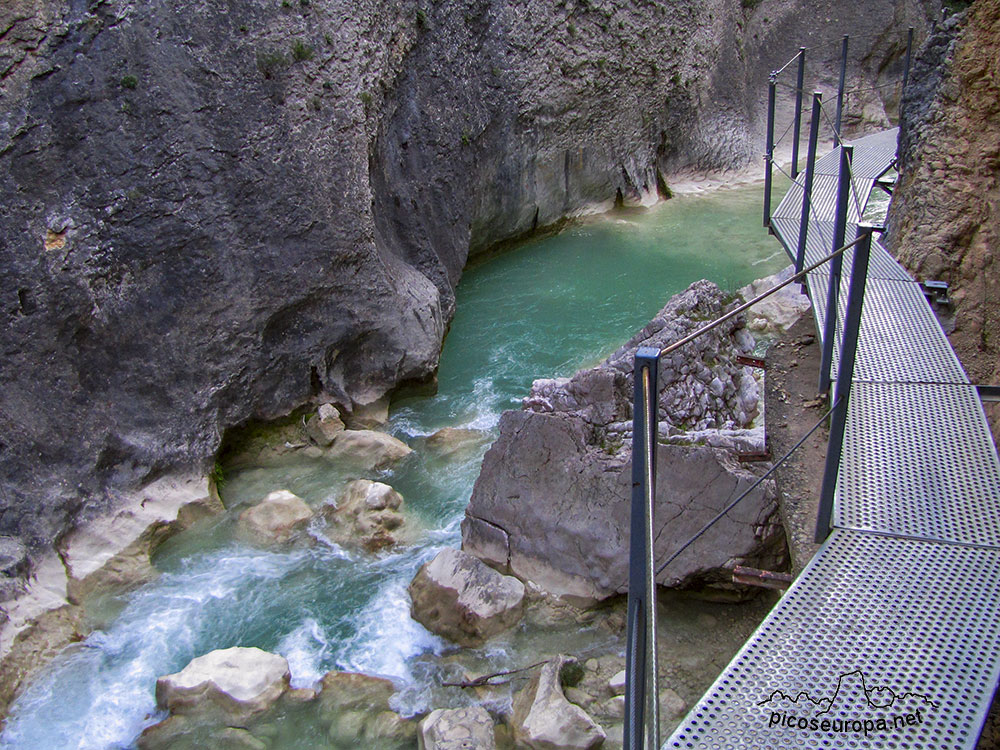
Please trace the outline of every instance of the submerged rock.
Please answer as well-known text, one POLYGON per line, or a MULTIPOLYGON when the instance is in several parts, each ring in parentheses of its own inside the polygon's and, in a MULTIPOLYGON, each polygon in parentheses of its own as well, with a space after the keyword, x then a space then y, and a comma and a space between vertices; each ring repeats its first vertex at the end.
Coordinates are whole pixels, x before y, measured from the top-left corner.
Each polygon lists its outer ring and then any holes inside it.
POLYGON ((465 428, 446 427, 439 430, 426 438, 425 443, 426 447, 440 457, 451 457, 462 454, 469 453, 483 444, 488 438, 488 434, 481 430, 465 428))
POLYGON ((445 549, 432 560, 421 567, 409 586, 412 616, 431 631, 463 645, 472 646, 480 645, 491 637, 511 627, 519 621, 523 612, 524 585, 515 578, 498 573, 478 559, 459 550, 445 549))
MULTIPOLYGON (((672 299, 648 326, 598 367, 581 371, 569 379, 536 381, 521 411, 509 411, 501 416, 499 436, 487 453, 463 521, 463 550, 571 602, 585 605, 627 591, 627 559, 631 481, 631 436, 632 360, 637 346, 664 347, 726 311, 728 300, 716 286, 702 280, 672 299)), ((679 442, 710 433, 709 426, 730 428, 722 436, 748 432, 757 410, 752 398, 759 390, 752 371, 735 363, 735 355, 749 353, 754 343, 738 317, 661 361, 658 407, 661 439, 679 442)), ((728 450, 700 445, 659 445, 657 450, 656 557, 664 559, 756 479, 728 450)), ((731 585, 730 567, 739 562, 775 570, 784 563, 784 542, 772 483, 763 483, 658 577, 660 584, 675 586, 731 585)))
POLYGON ((415 744, 417 735, 417 722, 404 718, 390 708, 389 701, 395 690, 393 683, 386 679, 359 673, 332 671, 324 676, 321 682, 321 690, 317 698, 319 715, 329 727, 328 734, 334 747, 373 747, 386 750, 393 748, 410 748, 415 744))
POLYGON ((600 746, 606 738, 604 730, 581 708, 568 701, 560 685, 560 673, 566 660, 561 656, 546 663, 514 699, 511 723, 515 740, 521 745, 536 750, 589 750, 600 746))
POLYGON ((313 512, 303 500, 287 490, 278 490, 267 495, 262 501, 242 512, 238 521, 238 531, 241 536, 254 542, 277 543, 287 542, 297 533, 303 530, 313 516, 313 512))
POLYGON ((254 648, 234 647, 213 651, 194 659, 180 672, 160 677, 156 685, 157 707, 176 715, 208 712, 217 708, 226 716, 233 718, 244 718, 267 710, 288 690, 290 677, 288 664, 284 657, 254 648))
POLYGON ((481 705, 467 708, 433 710, 421 724, 420 731, 420 750, 494 750, 496 746, 494 724, 490 714, 481 705))

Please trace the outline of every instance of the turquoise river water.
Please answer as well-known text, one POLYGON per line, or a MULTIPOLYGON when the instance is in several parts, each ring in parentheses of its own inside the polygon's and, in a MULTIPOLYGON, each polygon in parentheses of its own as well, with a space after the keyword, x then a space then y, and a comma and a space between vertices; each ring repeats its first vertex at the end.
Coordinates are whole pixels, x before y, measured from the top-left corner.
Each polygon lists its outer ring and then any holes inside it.
MULTIPOLYGON (((191 658, 220 647, 255 646, 284 655, 290 663, 293 686, 311 686, 331 668, 390 676, 400 688, 393 707, 410 715, 453 701, 437 687, 448 667, 449 646, 409 618, 406 586, 419 566, 444 546, 459 544, 459 525, 488 440, 470 450, 442 458, 422 449, 424 437, 445 426, 479 428, 492 436, 502 410, 516 408, 535 378, 569 374, 606 356, 651 318, 667 299, 697 279, 708 278, 731 290, 787 265, 778 243, 760 227, 759 186, 677 197, 647 210, 613 214, 575 224, 554 236, 535 240, 468 268, 459 286, 456 315, 442 355, 437 395, 394 402, 388 430, 416 448, 414 453, 390 471, 368 475, 391 484, 404 496, 411 527, 419 529, 411 543, 377 555, 345 550, 323 538, 322 528, 313 529, 317 544, 289 550, 262 550, 239 544, 231 534, 234 517, 244 505, 275 489, 290 489, 314 506, 335 498, 351 475, 323 460, 292 459, 282 466, 231 471, 221 494, 229 512, 209 527, 187 533, 170 543, 154 560, 162 575, 142 588, 92 607, 93 632, 81 643, 72 645, 40 672, 14 704, 0 744, 6 750, 131 748, 140 732, 161 718, 154 701, 156 677, 181 670, 191 658)), ((516 629, 468 655, 463 668, 524 664, 539 653, 566 650, 566 631, 537 624, 516 629)), ((605 629, 583 625, 574 630, 573 647, 582 652, 616 639, 605 629)), ((316 746, 301 728, 272 746, 283 748, 316 746)))

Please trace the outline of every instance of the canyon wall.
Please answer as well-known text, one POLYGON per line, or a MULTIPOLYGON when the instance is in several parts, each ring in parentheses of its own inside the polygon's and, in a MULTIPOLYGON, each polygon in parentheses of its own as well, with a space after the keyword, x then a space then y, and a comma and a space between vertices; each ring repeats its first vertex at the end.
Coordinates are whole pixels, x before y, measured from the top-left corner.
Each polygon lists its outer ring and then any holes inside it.
POLYGON ((350 411, 406 383, 432 380, 454 304, 454 289, 469 255, 589 207, 653 198, 682 169, 724 170, 744 167, 760 154, 765 77, 804 44, 822 44, 809 58, 834 82, 840 33, 852 33, 852 83, 870 86, 899 71, 907 24, 923 36, 935 4, 918 0, 833 1, 625 0, 456 0, 251 0, 211 4, 192 0, 9 0, 0 7, 0 400, 0 531, 42 551, 87 519, 128 503, 157 478, 208 470, 227 428, 284 414, 305 403, 333 402, 350 411))
MULTIPOLYGON (((978 0, 963 14, 952 16, 935 30, 913 68, 912 83, 903 101, 900 143, 901 179, 890 208, 890 247, 917 278, 943 280, 949 283, 955 326, 949 337, 973 383, 1000 384, 1000 263, 997 256, 1000 243, 1000 0, 978 0)), ((1000 404, 986 404, 995 440, 1000 438, 1000 404)))

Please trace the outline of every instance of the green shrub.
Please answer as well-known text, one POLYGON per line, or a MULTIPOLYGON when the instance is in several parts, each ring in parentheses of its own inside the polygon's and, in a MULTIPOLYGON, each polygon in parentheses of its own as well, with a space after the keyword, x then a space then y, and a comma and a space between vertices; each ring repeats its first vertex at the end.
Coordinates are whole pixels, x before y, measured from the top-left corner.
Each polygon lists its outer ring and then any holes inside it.
POLYGON ((128 89, 136 89, 138 85, 138 80, 136 76, 128 74, 121 78, 120 82, 122 87, 128 89))
POLYGON ((294 60, 300 62, 312 59, 314 56, 314 51, 312 47, 300 40, 296 40, 292 46, 292 56, 294 60))
POLYGON ((257 53, 257 66, 266 79, 274 76, 280 69, 286 65, 288 61, 282 53, 277 51, 262 51, 257 53))

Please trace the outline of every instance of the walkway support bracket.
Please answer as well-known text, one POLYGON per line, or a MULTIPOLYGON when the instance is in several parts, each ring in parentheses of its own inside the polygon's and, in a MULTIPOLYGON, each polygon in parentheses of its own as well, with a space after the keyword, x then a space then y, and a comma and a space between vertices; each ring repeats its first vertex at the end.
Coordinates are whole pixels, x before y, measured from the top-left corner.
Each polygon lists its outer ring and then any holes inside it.
POLYGON ((659 348, 639 347, 634 358, 634 377, 631 508, 629 554, 629 585, 627 607, 627 633, 625 719, 623 739, 625 750, 659 750, 659 696, 657 672, 655 556, 654 551, 654 512, 656 481, 656 438, 658 430, 658 367, 661 354, 659 348))
POLYGON ((859 223, 856 236, 861 240, 855 247, 851 273, 837 381, 833 404, 829 441, 819 503, 815 536, 816 543, 823 543, 830 534, 834 498, 841 460, 850 393, 852 384, 871 247, 872 234, 876 227, 859 223))

